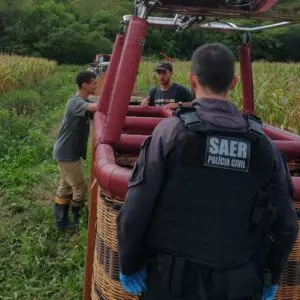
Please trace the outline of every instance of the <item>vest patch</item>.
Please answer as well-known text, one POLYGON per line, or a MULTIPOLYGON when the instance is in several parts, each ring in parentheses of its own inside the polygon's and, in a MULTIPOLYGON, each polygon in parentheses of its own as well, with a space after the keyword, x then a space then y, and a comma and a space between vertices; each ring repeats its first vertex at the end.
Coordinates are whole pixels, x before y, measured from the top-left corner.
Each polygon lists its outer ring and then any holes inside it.
POLYGON ((248 172, 249 168, 250 154, 250 150, 251 146, 249 141, 240 139, 223 137, 219 136, 208 136, 207 139, 206 150, 204 162, 204 166, 226 169, 231 169, 229 170, 248 172))

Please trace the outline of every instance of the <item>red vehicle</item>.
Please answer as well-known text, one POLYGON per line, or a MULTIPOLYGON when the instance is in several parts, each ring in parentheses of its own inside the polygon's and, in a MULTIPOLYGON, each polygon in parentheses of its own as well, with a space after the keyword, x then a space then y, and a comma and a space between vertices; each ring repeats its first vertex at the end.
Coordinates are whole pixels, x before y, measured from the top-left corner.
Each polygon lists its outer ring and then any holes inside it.
MULTIPOLYGON (((114 300, 137 299, 123 291, 118 279, 118 251, 116 235, 116 217, 126 194, 128 182, 134 162, 139 152, 140 145, 160 121, 169 116, 171 111, 164 109, 151 107, 147 109, 129 105, 144 47, 148 26, 157 26, 180 30, 186 29, 234 31, 241 35, 240 55, 241 77, 243 92, 243 111, 250 114, 254 113, 254 105, 250 34, 258 31, 265 30, 296 23, 300 23, 300 16, 286 13, 282 15, 276 8, 276 0, 156 0, 136 1, 134 15, 123 17, 123 29, 117 36, 102 90, 98 100, 99 110, 94 115, 93 146, 93 162, 91 174, 91 186, 89 206, 89 224, 85 276, 84 299, 99 299, 114 300), (224 19, 250 19, 248 18, 273 21, 272 24, 256 27, 243 27, 230 23, 226 23, 224 19), (155 12, 174 14, 173 18, 169 18, 150 16, 155 12)), ((283 274, 281 286, 277 294, 277 299, 286 300, 300 299, 300 273, 296 271, 300 265, 300 237, 299 237, 283 274)), ((300 146, 300 136, 279 129, 265 124, 264 129, 267 135, 272 138, 277 146, 287 157, 290 165, 299 170, 300 146)), ((296 190, 294 199, 296 208, 300 209, 300 178, 296 173, 292 173, 296 190)))
POLYGON ((97 54, 93 62, 89 64, 88 70, 93 72, 98 76, 99 76, 107 70, 109 62, 111 58, 111 55, 109 54, 97 54))

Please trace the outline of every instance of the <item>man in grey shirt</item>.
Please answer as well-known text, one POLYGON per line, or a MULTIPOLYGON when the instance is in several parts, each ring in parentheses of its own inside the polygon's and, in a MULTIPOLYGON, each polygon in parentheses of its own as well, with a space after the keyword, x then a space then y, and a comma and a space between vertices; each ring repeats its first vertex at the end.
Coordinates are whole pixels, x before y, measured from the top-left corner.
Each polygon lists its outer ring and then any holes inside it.
POLYGON ((55 208, 56 228, 61 229, 76 229, 78 224, 81 209, 84 205, 84 198, 86 187, 81 164, 81 159, 86 159, 87 147, 89 132, 90 120, 93 114, 97 109, 96 104, 88 100, 88 96, 94 93, 96 86, 96 77, 94 73, 87 71, 83 71, 78 74, 76 78, 78 89, 77 93, 69 99, 67 103, 61 128, 55 143, 53 151, 53 158, 57 161, 60 175, 60 180, 55 199, 55 208), (74 223, 69 222, 68 213, 70 203, 74 217, 74 223))

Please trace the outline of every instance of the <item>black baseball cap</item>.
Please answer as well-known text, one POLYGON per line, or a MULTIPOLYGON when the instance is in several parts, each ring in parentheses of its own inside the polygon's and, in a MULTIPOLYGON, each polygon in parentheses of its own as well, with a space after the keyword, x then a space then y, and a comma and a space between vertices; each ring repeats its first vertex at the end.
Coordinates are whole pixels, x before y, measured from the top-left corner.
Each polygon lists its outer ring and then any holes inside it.
POLYGON ((173 72, 173 68, 171 63, 169 62, 162 62, 158 63, 155 69, 156 72, 160 70, 163 70, 173 72))

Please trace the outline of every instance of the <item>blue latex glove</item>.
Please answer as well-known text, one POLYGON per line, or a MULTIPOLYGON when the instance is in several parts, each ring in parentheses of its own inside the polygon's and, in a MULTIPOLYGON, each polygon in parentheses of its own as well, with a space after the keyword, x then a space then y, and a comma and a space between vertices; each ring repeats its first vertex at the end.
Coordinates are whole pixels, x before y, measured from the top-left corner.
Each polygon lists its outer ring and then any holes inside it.
POLYGON ((121 283, 122 286, 125 291, 133 295, 138 295, 146 289, 145 278, 146 280, 147 274, 146 268, 142 268, 142 269, 132 275, 125 275, 120 272, 119 276, 121 283))
POLYGON ((275 298, 278 287, 278 285, 271 285, 273 286, 264 287, 263 290, 263 300, 274 300, 275 298))

